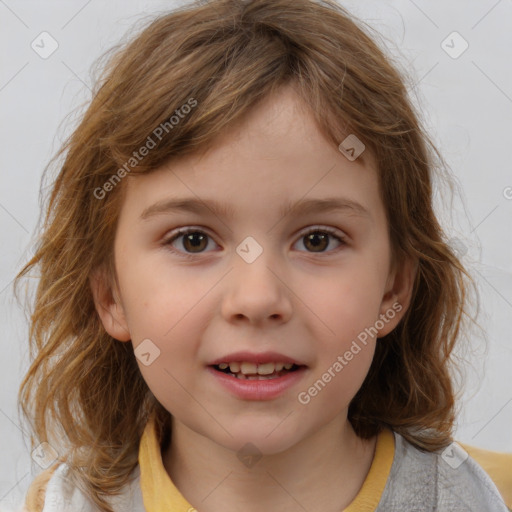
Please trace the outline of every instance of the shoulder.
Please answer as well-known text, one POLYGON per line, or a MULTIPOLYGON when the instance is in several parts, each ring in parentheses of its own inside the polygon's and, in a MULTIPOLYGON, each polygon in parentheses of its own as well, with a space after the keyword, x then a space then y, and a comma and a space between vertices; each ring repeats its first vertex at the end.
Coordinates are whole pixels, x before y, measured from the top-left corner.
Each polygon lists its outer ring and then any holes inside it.
POLYGON ((380 512, 389 510, 398 511, 411 511, 441 510, 448 512, 509 512, 495 484, 489 476, 469 453, 457 443, 453 443, 445 449, 434 452, 425 452, 415 447, 398 434, 394 432, 395 444, 395 453, 389 477, 377 510, 380 512))
POLYGON ((505 453, 487 450, 460 443, 462 447, 481 467, 489 476, 498 489, 508 508, 512 511, 512 453, 505 453))
MULTIPOLYGON (((73 485, 70 475, 70 467, 62 461, 44 471, 35 478, 28 489, 22 512, 98 512, 99 509, 90 498, 83 493, 77 486, 73 485)), ((143 504, 140 486, 140 470, 138 465, 134 471, 132 481, 124 487, 120 495, 109 497, 109 503, 116 511, 131 512, 145 512, 143 504)))
POLYGON ((436 455, 438 459, 438 473, 440 480, 440 494, 445 500, 456 499, 467 504, 469 510, 477 510, 479 506, 487 506, 482 510, 509 510, 496 484, 475 459, 457 442, 453 443, 443 450, 439 451, 436 455))

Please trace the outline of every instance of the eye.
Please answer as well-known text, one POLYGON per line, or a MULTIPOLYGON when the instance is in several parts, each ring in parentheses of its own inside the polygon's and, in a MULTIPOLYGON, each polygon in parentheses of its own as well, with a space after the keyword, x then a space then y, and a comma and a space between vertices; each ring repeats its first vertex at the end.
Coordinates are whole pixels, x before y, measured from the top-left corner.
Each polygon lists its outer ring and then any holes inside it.
POLYGON ((163 246, 171 246, 171 252, 180 252, 183 256, 191 258, 195 254, 200 254, 208 244, 208 238, 210 238, 208 234, 201 230, 196 228, 183 228, 173 234, 163 242, 163 246), (181 250, 176 250, 173 243, 182 237, 182 241, 178 244, 185 249, 184 255, 181 250))
POLYGON ((329 245, 329 238, 333 238, 339 242, 339 246, 347 245, 346 243, 344 235, 336 229, 328 227, 322 227, 318 226, 313 229, 309 228, 309 229, 300 233, 299 241, 303 241, 304 246, 307 248, 311 248, 312 250, 307 252, 319 253, 330 252, 325 250, 329 245))
MULTIPOLYGON (((193 258, 195 254, 202 254, 208 246, 208 240, 212 238, 201 229, 190 227, 188 228, 183 228, 172 234, 162 242, 162 245, 169 247, 172 252, 178 253, 182 256, 188 258, 193 258), (175 243, 179 240, 181 241, 177 244, 182 247, 177 249, 175 243)), ((308 252, 319 253, 330 252, 326 250, 330 242, 330 238, 333 238, 339 242, 338 247, 346 244, 344 235, 336 229, 328 227, 317 227, 300 232, 298 241, 304 240, 303 244, 308 250, 308 252)))

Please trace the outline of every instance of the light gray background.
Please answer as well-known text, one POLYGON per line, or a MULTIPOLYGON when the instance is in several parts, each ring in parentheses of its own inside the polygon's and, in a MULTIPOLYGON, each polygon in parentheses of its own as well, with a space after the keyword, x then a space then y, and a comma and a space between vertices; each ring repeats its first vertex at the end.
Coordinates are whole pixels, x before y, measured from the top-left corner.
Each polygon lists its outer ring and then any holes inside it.
MULTIPOLYGON (((501 451, 512 451, 512 342, 510 334, 512 315, 512 180, 510 151, 512 127, 512 0, 483 0, 479 1, 447 0, 432 2, 425 0, 351 1, 340 2, 380 32, 390 52, 415 79, 414 101, 424 111, 427 125, 436 143, 459 180, 461 192, 452 205, 438 201, 440 213, 457 248, 478 284, 480 292, 480 322, 487 334, 488 347, 478 335, 471 336, 469 347, 465 352, 471 363, 467 372, 467 383, 458 420, 457 439, 468 444, 501 451), (448 55, 440 44, 455 30, 469 43, 468 49, 456 59, 448 55)), ((38 194, 43 168, 73 127, 77 116, 61 124, 67 114, 90 98, 91 66, 97 57, 120 40, 137 20, 148 14, 173 8, 178 3, 167 1, 28 1, 0 0, 0 44, 2 59, 0 74, 1 143, 0 203, 1 243, 0 287, 2 341, 0 405, 0 509, 8 510, 13 503, 19 503, 33 477, 42 470, 30 457, 28 436, 23 440, 24 427, 19 424, 16 401, 19 384, 28 366, 27 321, 12 295, 12 280, 22 263, 28 259, 39 212, 38 194), (31 43, 42 31, 48 31, 60 46, 49 58, 43 59, 31 49, 31 43)), ((460 48, 461 40, 447 40, 453 52, 460 48)))

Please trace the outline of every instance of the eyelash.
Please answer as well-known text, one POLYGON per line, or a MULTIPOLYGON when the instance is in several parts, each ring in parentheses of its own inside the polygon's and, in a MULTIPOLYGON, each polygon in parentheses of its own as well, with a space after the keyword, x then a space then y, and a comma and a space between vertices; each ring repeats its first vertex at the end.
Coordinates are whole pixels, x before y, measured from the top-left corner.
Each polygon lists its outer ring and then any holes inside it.
MULTIPOLYGON (((172 252, 177 254, 187 259, 194 259, 202 253, 189 253, 180 251, 172 247, 172 243, 180 237, 192 233, 198 233, 203 234, 210 238, 210 235, 201 229, 190 227, 178 229, 175 233, 173 233, 162 242, 162 245, 168 248, 172 252)), ((312 233, 327 233, 340 242, 341 246, 336 249, 327 252, 332 252, 338 250, 346 244, 346 240, 344 236, 340 234, 340 232, 334 228, 317 226, 306 231, 299 232, 298 240, 312 233)), ((315 253, 318 254, 325 254, 325 252, 315 253)), ((314 252, 310 252, 310 254, 315 254, 314 252)))

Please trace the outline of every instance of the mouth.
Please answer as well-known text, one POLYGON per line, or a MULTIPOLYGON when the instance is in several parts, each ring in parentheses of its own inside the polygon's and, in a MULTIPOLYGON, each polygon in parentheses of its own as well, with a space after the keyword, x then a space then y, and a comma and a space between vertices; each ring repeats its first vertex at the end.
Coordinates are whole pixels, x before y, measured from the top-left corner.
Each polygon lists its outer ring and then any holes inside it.
POLYGON ((223 363, 215 365, 210 365, 210 367, 219 372, 240 380, 274 380, 307 367, 304 365, 298 365, 294 363, 271 363, 257 364, 246 362, 234 362, 230 363, 223 363))

